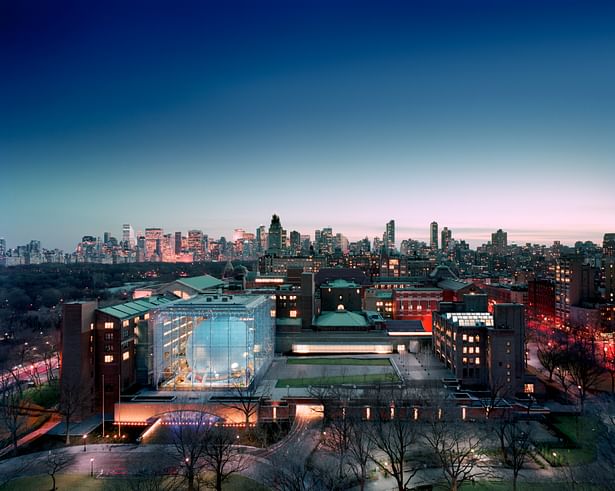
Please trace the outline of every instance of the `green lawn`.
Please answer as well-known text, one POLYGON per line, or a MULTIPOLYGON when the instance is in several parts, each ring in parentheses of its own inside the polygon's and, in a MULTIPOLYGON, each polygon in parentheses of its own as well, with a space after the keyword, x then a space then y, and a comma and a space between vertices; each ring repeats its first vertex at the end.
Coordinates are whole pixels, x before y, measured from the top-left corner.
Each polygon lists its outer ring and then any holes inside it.
POLYGON ((570 444, 556 445, 548 445, 544 446, 539 449, 542 456, 552 465, 559 466, 565 463, 572 465, 580 465, 592 462, 596 459, 596 446, 597 440, 600 430, 600 423, 596 418, 588 416, 560 415, 554 415, 552 421, 552 425, 566 437, 570 442, 570 444))
POLYGON ((355 358, 319 358, 287 358, 287 364, 294 365, 340 365, 363 366, 391 366, 390 362, 388 358, 371 358, 367 359, 355 358))
MULTIPOLYGON (((82 490, 86 491, 111 490, 130 490, 128 483, 129 478, 96 479, 89 476, 70 474, 63 474, 56 476, 56 489, 59 491, 65 491, 82 490)), ((46 475, 40 475, 15 479, 4 486, 0 486, 0 491, 42 491, 51 489, 51 478, 46 475)), ((268 491, 268 489, 260 484, 248 478, 238 475, 233 475, 229 479, 223 486, 224 491, 240 491, 248 489, 252 491, 268 491)))
POLYGON ((59 386, 56 382, 52 384, 45 384, 37 387, 29 388, 24 391, 24 397, 31 402, 45 408, 50 408, 59 402, 59 386))
POLYGON ((315 377, 291 378, 279 379, 276 385, 277 388, 284 388, 288 386, 291 388, 296 388, 320 385, 362 384, 368 383, 372 384, 381 383, 394 383, 400 380, 395 374, 389 373, 383 374, 346 375, 315 377))

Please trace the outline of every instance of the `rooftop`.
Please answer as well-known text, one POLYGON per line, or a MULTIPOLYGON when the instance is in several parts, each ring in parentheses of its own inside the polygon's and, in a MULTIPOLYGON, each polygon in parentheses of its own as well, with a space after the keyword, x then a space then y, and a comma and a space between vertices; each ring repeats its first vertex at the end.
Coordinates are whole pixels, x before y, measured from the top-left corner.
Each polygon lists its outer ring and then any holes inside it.
POLYGON ((473 284, 453 279, 446 279, 438 282, 437 285, 438 287, 447 290, 457 291, 472 285, 473 284))
POLYGON ((144 314, 153 309, 172 302, 172 300, 163 296, 152 296, 125 303, 98 309, 99 311, 122 320, 144 314))
POLYGON ((224 285, 224 281, 209 275, 204 275, 200 276, 176 279, 176 282, 201 292, 205 290, 215 288, 224 285))
POLYGON ((452 312, 444 314, 445 318, 450 320, 454 323, 461 327, 468 327, 483 326, 494 327, 493 318, 492 314, 485 312, 464 312, 462 313, 452 312))
POLYGON ((353 312, 342 310, 331 312, 326 312, 318 316, 316 320, 315 325, 319 327, 366 327, 369 325, 367 320, 363 315, 353 312))
POLYGON ((354 282, 345 280, 346 279, 344 279, 339 278, 323 284, 322 287, 333 288, 359 288, 358 284, 354 282))

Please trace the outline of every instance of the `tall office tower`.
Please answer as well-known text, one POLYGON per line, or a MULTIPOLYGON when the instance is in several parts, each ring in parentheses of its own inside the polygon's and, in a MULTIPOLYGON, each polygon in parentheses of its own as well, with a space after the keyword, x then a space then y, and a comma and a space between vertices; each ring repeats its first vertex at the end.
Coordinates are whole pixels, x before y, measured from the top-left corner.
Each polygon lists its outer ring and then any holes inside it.
POLYGON ((0 238, 0 256, 5 254, 6 252, 6 241, 4 238, 0 238))
POLYGON ((385 230, 385 234, 383 238, 384 243, 386 250, 390 253, 395 252, 395 220, 390 220, 386 225, 385 230))
POLYGON ((570 307, 579 304, 582 300, 593 298, 595 291, 595 269, 589 264, 587 264, 582 256, 570 255, 564 255, 557 259, 555 270, 555 313, 557 324, 561 327, 566 327, 570 326, 570 307))
POLYGON ((182 233, 180 232, 175 232, 174 237, 175 246, 174 244, 175 253, 177 254, 181 253, 182 249, 183 249, 182 244, 182 233))
POLYGON ((603 256, 608 257, 615 257, 615 233, 605 233, 603 240, 603 256))
POLYGON ((193 253, 195 261, 200 261, 204 259, 205 255, 204 243, 203 236, 203 232, 200 230, 188 230, 187 244, 188 250, 193 253))
POLYGON ((442 250, 448 250, 452 239, 452 231, 450 230, 446 227, 444 227, 441 232, 441 246, 442 250))
POLYGON ((320 248, 321 252, 327 254, 333 254, 333 233, 332 228, 328 227, 322 229, 320 235, 320 244, 321 242, 320 248))
POLYGON ((296 232, 295 230, 290 232, 290 244, 291 254, 294 255, 299 255, 301 252, 301 235, 297 230, 296 232))
POLYGON ((162 228, 145 228, 145 261, 160 261, 161 257, 161 241, 163 237, 164 233, 162 228))
POLYGON ((132 248, 135 246, 136 242, 135 237, 135 233, 133 227, 129 224, 123 224, 122 231, 122 240, 125 247, 132 248))
POLYGON ((264 225, 260 225, 256 230, 256 242, 257 252, 262 253, 267 250, 268 239, 266 229, 264 225))
POLYGON ((268 234, 268 242, 267 253, 271 255, 281 255, 282 249, 282 236, 283 232, 279 216, 275 214, 273 214, 268 234))
POLYGON ((498 229, 495 233, 492 233, 492 243, 494 251, 498 254, 505 254, 507 247, 507 232, 502 231, 502 229, 498 229))
POLYGON ((104 232, 103 237, 103 244, 108 244, 110 240, 111 234, 110 236, 110 232, 104 232))
POLYGON ((334 251, 339 249, 344 255, 348 252, 349 244, 347 237, 340 233, 337 233, 333 239, 333 247, 334 251))
POLYGON ((438 223, 434 221, 435 222, 431 222, 430 227, 430 247, 433 251, 438 249, 438 223))

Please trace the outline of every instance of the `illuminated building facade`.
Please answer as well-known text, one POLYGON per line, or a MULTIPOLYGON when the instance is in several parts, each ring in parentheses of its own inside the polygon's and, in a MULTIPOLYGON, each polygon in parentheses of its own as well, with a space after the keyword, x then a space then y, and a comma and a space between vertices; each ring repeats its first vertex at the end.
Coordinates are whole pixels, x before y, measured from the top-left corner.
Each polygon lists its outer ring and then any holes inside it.
POLYGON ((525 321, 524 306, 519 304, 499 304, 494 306, 493 314, 487 312, 487 295, 465 295, 463 302, 442 302, 438 311, 433 313, 433 348, 436 355, 452 372, 455 377, 467 386, 478 386, 503 387, 504 393, 513 394, 523 388, 525 337, 525 321))
POLYGON ((223 389, 236 386, 247 387, 267 369, 273 357, 274 335, 273 301, 266 295, 228 295, 204 294, 182 301, 178 301, 152 312, 150 328, 152 332, 153 348, 153 381, 156 388, 172 390, 200 390, 223 389))
POLYGON ((433 251, 438 249, 438 223, 434 221, 430 225, 430 247, 433 251))

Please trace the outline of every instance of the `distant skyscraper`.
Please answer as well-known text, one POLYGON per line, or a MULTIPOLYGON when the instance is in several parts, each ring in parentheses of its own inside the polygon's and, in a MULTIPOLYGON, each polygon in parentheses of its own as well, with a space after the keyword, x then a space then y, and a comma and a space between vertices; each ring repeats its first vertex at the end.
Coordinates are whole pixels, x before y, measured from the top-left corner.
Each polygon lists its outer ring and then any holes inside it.
POLYGON ((290 236, 290 247, 292 255, 296 255, 300 254, 301 250, 301 234, 297 231, 291 231, 290 236))
POLYGON ((494 249, 496 253, 501 254, 505 254, 507 247, 507 232, 502 231, 502 229, 498 229, 495 233, 492 233, 492 244, 494 249))
POLYGON ((603 256, 608 257, 615 257, 615 233, 605 233, 603 240, 603 256))
POLYGON ((438 249, 438 223, 434 221, 430 225, 430 247, 433 251, 438 249))
POLYGON ((275 255, 281 255, 283 243, 282 236, 283 232, 279 216, 275 214, 273 214, 268 234, 268 245, 267 250, 268 254, 275 255))
POLYGON ((385 247, 387 250, 387 252, 395 252, 395 220, 390 220, 386 225, 384 239, 383 237, 385 247))
POLYGON ((123 224, 122 231, 122 240, 125 246, 131 248, 135 246, 135 235, 133 227, 129 224, 123 224))
POLYGON ((267 234, 265 226, 262 225, 257 228, 256 233, 256 240, 257 252, 262 252, 266 251, 268 242, 267 234))
POLYGON ((162 228, 145 228, 145 261, 160 261, 161 257, 161 243, 164 233, 162 228))
POLYGON ((180 254, 182 250, 182 233, 180 232, 175 232, 174 237, 175 244, 174 248, 176 254, 180 254))
POLYGON ((205 259, 205 251, 203 233, 201 230, 188 230, 187 244, 188 250, 194 254, 195 261, 199 261, 205 259))
POLYGON ((450 230, 446 227, 445 226, 442 230, 441 235, 441 246, 442 250, 448 250, 452 239, 452 231, 450 230))
POLYGON ((6 252, 6 241, 4 238, 0 238, 0 255, 4 255, 6 252))

